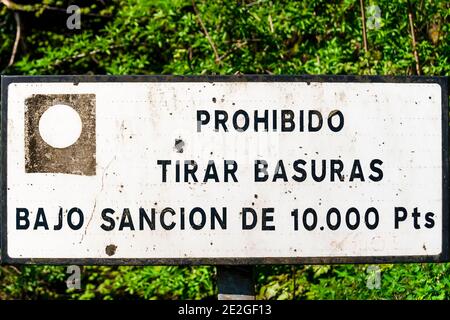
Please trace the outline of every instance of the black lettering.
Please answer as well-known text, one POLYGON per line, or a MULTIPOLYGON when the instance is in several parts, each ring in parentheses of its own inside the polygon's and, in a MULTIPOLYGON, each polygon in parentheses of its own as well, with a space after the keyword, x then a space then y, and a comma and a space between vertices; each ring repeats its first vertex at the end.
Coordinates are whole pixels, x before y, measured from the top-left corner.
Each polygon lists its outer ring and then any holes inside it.
POLYGON ((269 129, 269 110, 264 110, 264 115, 263 117, 259 117, 258 112, 258 110, 255 110, 254 113, 254 131, 256 132, 260 131, 258 129, 258 124, 261 123, 264 125, 264 130, 266 133, 269 129))
POLYGON ((420 224, 419 226, 418 219, 420 218, 421 214, 418 210, 418 209, 419 208, 415 207, 412 214, 414 227, 416 229, 420 229, 420 224))
POLYGON ((215 113, 215 131, 218 132, 219 130, 219 124, 221 125, 225 132, 228 132, 228 127, 227 129, 226 123, 228 119, 228 114, 226 111, 222 110, 216 110, 215 113))
POLYGON ((338 132, 343 129, 344 123, 344 117, 341 111, 337 110, 334 110, 330 112, 330 113, 327 120, 328 124, 328 127, 334 132, 338 132), (337 126, 334 126, 333 123, 333 117, 334 117, 337 116, 339 117, 339 121, 337 126))
POLYGON ((370 164, 370 168, 373 172, 377 174, 378 175, 372 175, 374 174, 369 175, 369 179, 370 179, 375 182, 378 182, 382 180, 383 176, 383 172, 381 168, 377 167, 377 165, 380 166, 384 163, 379 159, 373 159, 370 164))
POLYGON ((84 215, 81 209, 80 209, 76 207, 70 209, 67 216, 67 220, 69 227, 73 230, 78 230, 83 226, 84 222, 84 215), (73 216, 75 213, 78 214, 78 224, 75 224, 73 221, 73 216))
POLYGON ((102 210, 101 216, 104 221, 109 223, 109 225, 103 223, 100 227, 104 230, 106 231, 110 231, 114 229, 115 227, 115 222, 113 218, 107 215, 110 214, 114 214, 115 211, 113 209, 109 208, 106 208, 102 210))
POLYGON ((327 225, 330 230, 337 230, 339 227, 341 223, 341 217, 340 213, 338 209, 334 207, 333 207, 329 209, 327 213, 326 220, 327 225), (331 214, 334 213, 335 213, 336 217, 336 221, 335 224, 332 224, 331 219, 331 214))
POLYGON ((360 162, 360 160, 356 159, 353 164, 349 180, 351 182, 356 179, 361 179, 359 180, 363 182, 365 181, 362 169, 360 162))
POLYGON ((180 209, 180 230, 185 230, 185 209, 186 208, 182 207, 180 209))
POLYGON ((255 160, 254 170, 255 176, 255 182, 262 182, 267 181, 269 176, 267 171, 268 165, 267 161, 263 160, 255 160), (263 175, 261 178, 260 173, 263 173, 263 175), (260 167, 262 164, 262 168, 260 167))
POLYGON ((151 230, 155 230, 155 221, 156 211, 153 207, 151 210, 151 219, 147 214, 147 213, 145 209, 141 207, 140 209, 139 207, 139 230, 144 230, 144 222, 150 229, 151 230))
POLYGON ((294 230, 297 231, 298 229, 298 209, 294 209, 291 213, 291 216, 294 217, 294 230))
POLYGON ((175 182, 180 182, 180 162, 181 161, 177 160, 175 162, 175 182))
POLYGON ((312 176, 314 180, 314 181, 319 182, 323 181, 325 179, 326 175, 326 160, 322 160, 322 172, 320 176, 317 175, 316 168, 316 160, 312 160, 311 162, 312 172, 312 176))
POLYGON ((33 229, 36 230, 40 227, 42 227, 46 230, 50 230, 49 229, 47 221, 44 210, 43 208, 38 208, 36 219, 33 229))
POLYGON ((248 129, 249 125, 249 117, 247 112, 241 109, 240 109, 236 111, 233 116, 233 125, 234 129, 240 132, 246 131, 248 129), (241 116, 244 118, 244 122, 242 126, 239 126, 238 121, 238 117, 241 116))
POLYGON ((166 230, 172 230, 175 226, 175 222, 172 221, 170 224, 166 224, 165 219, 166 213, 168 213, 168 212, 173 216, 175 216, 175 211, 171 208, 167 208, 163 209, 160 215, 160 223, 162 227, 166 230))
POLYGON ((242 210, 242 229, 245 230, 249 230, 254 229, 257 223, 257 215, 254 209, 248 207, 244 207, 242 210), (252 220, 251 223, 248 223, 247 218, 247 214, 249 214, 249 212, 252 216, 252 220))
POLYGON ((157 164, 160 165, 162 165, 162 182, 166 182, 167 180, 167 166, 171 164, 171 160, 157 160, 157 164))
POLYGON ((268 222, 273 222, 274 218, 273 215, 269 215, 269 213, 274 213, 274 208, 262 208, 262 230, 265 231, 271 231, 275 230, 275 226, 273 225, 268 225, 268 222))
POLYGON ((197 132, 201 132, 201 127, 202 125, 206 125, 210 120, 210 116, 208 111, 204 110, 197 110, 197 132))
POLYGON ((425 227, 428 228, 433 228, 435 224, 434 217, 434 213, 430 212, 427 212, 425 215, 425 222, 426 220, 425 227))
POLYGON ((331 173, 330 178, 332 183, 333 182, 335 181, 335 176, 336 174, 339 180, 340 181, 344 181, 344 177, 342 174, 342 173, 344 166, 342 161, 341 160, 331 159, 330 162, 330 169, 331 173))
POLYGON ((203 181, 203 182, 207 182, 208 180, 212 179, 216 182, 219 182, 219 178, 217 172, 214 161, 210 160, 209 159, 208 163, 203 181))
POLYGON ((273 177, 272 182, 275 182, 279 179, 283 179, 283 181, 287 182, 288 180, 283 162, 282 160, 279 160, 277 164, 275 169, 275 173, 273 177))
POLYGON ((347 227, 351 230, 353 230, 357 229, 360 223, 360 216, 359 212, 356 208, 352 207, 348 209, 346 213, 346 217, 345 218, 347 227), (355 221, 353 225, 351 222, 351 213, 354 213, 355 219, 355 221))
POLYGON ((236 161, 232 160, 225 160, 224 169, 224 180, 225 182, 229 182, 229 175, 231 176, 233 181, 236 182, 238 182, 238 180, 235 174, 238 168, 238 165, 236 161), (232 168, 229 168, 229 166, 232 166, 232 168))
POLYGON ((273 116, 272 124, 273 126, 272 128, 275 133, 277 130, 277 110, 273 110, 272 112, 273 116))
POLYGON ((302 166, 306 165, 306 161, 305 161, 301 159, 294 161, 293 168, 296 172, 300 174, 300 176, 294 175, 291 177, 297 182, 302 182, 306 180, 307 176, 306 170, 305 169, 300 166, 302 166))
POLYGON ((295 130, 294 116, 294 112, 291 110, 281 110, 281 131, 284 132, 291 132, 295 130), (288 125, 289 123, 289 127, 288 125))
POLYGON ((365 214, 365 223, 368 229, 373 230, 378 226, 379 220, 379 215, 377 209, 373 207, 369 207, 371 208, 368 208, 365 214), (372 213, 374 214, 374 222, 372 223, 370 223, 370 218, 369 214, 372 213))
POLYGON ((191 176, 193 182, 198 182, 196 175, 195 177, 196 170, 197 172, 198 167, 197 163, 193 160, 189 161, 185 161, 184 166, 184 173, 185 181, 183 182, 189 182, 189 176, 191 176))
POLYGON ((130 208, 124 208, 123 211, 119 227, 119 229, 117 230, 121 231, 125 228, 129 228, 129 229, 134 231, 135 229, 131 216, 129 209, 130 208))
POLYGON ((304 110, 300 110, 299 119, 299 131, 302 132, 304 131, 304 110))
POLYGON ((315 132, 320 130, 323 124, 323 118, 320 112, 316 110, 310 110, 308 113, 308 131, 311 132, 315 132), (316 116, 318 121, 317 126, 313 126, 313 115, 315 115, 316 116))
POLYGON ((16 208, 16 229, 19 230, 27 230, 30 226, 29 216, 29 212, 28 209, 24 208, 16 208))
POLYGON ((318 220, 316 211, 315 210, 311 208, 308 208, 304 211, 303 216, 303 220, 302 218, 304 228, 309 231, 310 231, 314 230, 317 225, 317 220, 318 220), (308 215, 311 214, 313 219, 311 224, 308 223, 308 215))
POLYGON ((63 221, 63 209, 61 206, 58 213, 58 224, 54 226, 54 230, 56 230, 57 231, 62 229, 63 221))
POLYGON ((407 216, 407 210, 403 207, 395 207, 394 214, 394 219, 395 229, 398 229, 399 227, 399 222, 404 221, 406 220, 407 216), (399 215, 402 214, 402 216, 399 215))
POLYGON ((216 208, 211 208, 211 229, 214 230, 215 230, 216 226, 216 220, 217 222, 221 228, 225 230, 227 225, 227 209, 228 208, 224 207, 222 209, 222 215, 219 215, 218 210, 217 212, 216 208))
POLYGON ((189 216, 189 222, 191 226, 194 230, 200 230, 205 226, 206 222, 206 215, 203 209, 199 207, 196 207, 192 209, 189 216), (195 213, 200 213, 201 220, 199 224, 196 224, 195 221, 194 217, 195 213))

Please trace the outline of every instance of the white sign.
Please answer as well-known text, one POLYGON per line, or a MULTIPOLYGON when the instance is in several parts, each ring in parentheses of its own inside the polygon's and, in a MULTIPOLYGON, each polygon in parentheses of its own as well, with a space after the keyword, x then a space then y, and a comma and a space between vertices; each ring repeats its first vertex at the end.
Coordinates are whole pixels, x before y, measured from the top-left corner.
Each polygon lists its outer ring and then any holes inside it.
POLYGON ((447 146, 447 83, 445 78, 295 77, 50 77, 2 77, 3 145, 3 173, 4 195, 2 221, 2 261, 8 263, 34 262, 39 263, 133 264, 172 263, 297 263, 395 261, 440 261, 448 259, 447 146))

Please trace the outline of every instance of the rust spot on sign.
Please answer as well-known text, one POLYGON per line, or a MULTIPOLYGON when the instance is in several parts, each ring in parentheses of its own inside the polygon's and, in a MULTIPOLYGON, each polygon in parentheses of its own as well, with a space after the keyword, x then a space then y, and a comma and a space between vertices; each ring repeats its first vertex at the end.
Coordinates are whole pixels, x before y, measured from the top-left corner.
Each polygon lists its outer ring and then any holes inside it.
POLYGON ((117 247, 116 245, 111 244, 107 246, 106 247, 105 251, 108 256, 113 256, 115 254, 117 247))

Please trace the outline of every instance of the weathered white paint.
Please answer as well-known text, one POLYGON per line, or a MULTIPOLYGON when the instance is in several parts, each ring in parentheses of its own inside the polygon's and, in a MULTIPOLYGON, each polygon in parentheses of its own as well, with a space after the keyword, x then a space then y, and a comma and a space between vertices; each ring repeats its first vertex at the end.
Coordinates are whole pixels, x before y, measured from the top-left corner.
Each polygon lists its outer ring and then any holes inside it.
POLYGON ((79 115, 74 109, 66 105, 56 105, 49 108, 42 116, 39 122, 39 132, 43 140, 53 147, 58 148, 65 148, 70 146, 77 141, 82 131, 82 123, 79 115))
POLYGON ((441 253, 442 231, 442 182, 441 87, 436 84, 388 83, 303 83, 299 82, 201 83, 172 83, 13 83, 9 85, 7 154, 8 254, 14 258, 109 258, 104 249, 109 245, 118 246, 112 258, 319 257, 435 255, 441 253), (97 170, 95 176, 38 173, 26 174, 24 168, 24 99, 36 93, 46 94, 73 93, 96 93, 96 143, 97 170), (196 109, 224 109, 231 112, 242 108, 246 110, 281 109, 319 109, 324 115, 337 108, 345 114, 345 127, 339 134, 324 130, 317 132, 215 132, 208 130, 196 132, 196 109), (156 231, 102 231, 100 213, 103 208, 110 207, 120 213, 126 206, 136 218, 139 207, 147 208, 182 207, 191 208, 197 206, 205 208, 226 206, 228 210, 228 230, 162 230, 158 223, 156 231), (383 159, 384 179, 380 182, 294 182, 253 182, 253 160, 267 159, 272 173, 277 160, 282 158, 290 171, 294 159, 328 159, 340 157, 345 163, 359 158, 365 167, 372 158, 383 159), (202 168, 210 160, 233 159, 239 163, 238 183, 161 183, 161 169, 155 164, 158 159, 184 160, 195 159, 202 168), (346 209, 353 206, 360 208, 362 215, 368 207, 375 206, 381 215, 378 229, 370 230, 363 226, 353 231, 344 226, 336 231, 324 230, 326 208, 338 207, 343 215, 346 209), (261 226, 254 230, 241 230, 240 210, 243 206, 275 207, 275 231, 261 231, 261 226), (394 206, 404 206, 411 211, 417 206, 421 212, 435 213, 435 227, 415 229, 411 217, 398 229, 394 230, 393 211, 394 206), (44 207, 51 230, 15 230, 15 210, 18 206, 29 208, 33 218, 38 207, 44 207), (59 207, 70 208, 76 206, 85 213, 85 226, 77 231, 67 229, 53 231, 59 207), (298 207, 301 211, 308 207, 316 208, 319 218, 315 231, 293 230, 292 210, 298 207), (184 141, 183 153, 177 153, 174 142, 178 137, 184 141))

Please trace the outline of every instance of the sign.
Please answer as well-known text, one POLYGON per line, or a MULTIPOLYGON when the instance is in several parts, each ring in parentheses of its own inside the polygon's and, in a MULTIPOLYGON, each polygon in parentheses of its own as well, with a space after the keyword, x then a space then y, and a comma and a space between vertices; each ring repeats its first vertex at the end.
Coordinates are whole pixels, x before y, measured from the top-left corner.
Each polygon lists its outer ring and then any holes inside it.
POLYGON ((448 238, 448 78, 438 77, 273 76, 191 77, 157 76, 62 76, 14 77, 3 76, 2 81, 2 161, 3 205, 1 227, 1 253, 3 263, 157 264, 347 263, 364 262, 443 261, 449 258, 448 238))

